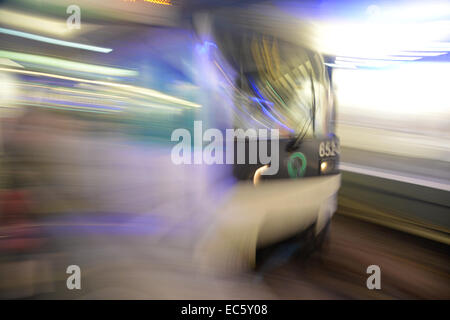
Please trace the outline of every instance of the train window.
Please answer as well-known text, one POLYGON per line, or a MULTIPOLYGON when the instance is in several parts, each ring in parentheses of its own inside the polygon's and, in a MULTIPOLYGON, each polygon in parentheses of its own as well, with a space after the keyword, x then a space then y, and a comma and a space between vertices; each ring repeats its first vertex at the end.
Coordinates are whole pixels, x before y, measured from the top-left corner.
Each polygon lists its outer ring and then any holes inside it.
POLYGON ((307 49, 267 36, 246 35, 239 38, 230 38, 223 40, 227 45, 224 54, 234 65, 238 73, 236 84, 238 90, 234 90, 234 104, 239 111, 235 118, 235 127, 247 129, 252 128, 274 128, 279 129, 280 137, 300 137, 305 138, 325 135, 329 133, 330 94, 328 77, 321 56, 307 49), (229 41, 235 41, 238 45, 230 46, 229 41))

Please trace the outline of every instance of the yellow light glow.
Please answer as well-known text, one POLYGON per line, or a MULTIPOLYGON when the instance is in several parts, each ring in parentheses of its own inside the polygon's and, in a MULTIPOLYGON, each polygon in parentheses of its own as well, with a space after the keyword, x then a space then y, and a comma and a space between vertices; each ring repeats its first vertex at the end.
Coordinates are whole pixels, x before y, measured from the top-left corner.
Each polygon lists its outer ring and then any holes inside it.
POLYGON ((264 165, 256 170, 254 176, 253 181, 254 185, 258 185, 260 183, 261 179, 261 175, 262 175, 264 171, 266 171, 269 167, 268 165, 264 165))
POLYGON ((320 166, 322 172, 326 170, 328 166, 327 163, 328 162, 322 162, 320 166))
MULTIPOLYGON (((172 4, 171 0, 142 0, 140 1, 152 3, 156 4, 165 5, 171 6, 172 4)), ((130 2, 135 3, 139 1, 135 0, 121 0, 124 2, 130 2)))
POLYGON ((154 4, 168 5, 172 5, 171 1, 169 0, 144 0, 145 2, 156 3, 154 4))

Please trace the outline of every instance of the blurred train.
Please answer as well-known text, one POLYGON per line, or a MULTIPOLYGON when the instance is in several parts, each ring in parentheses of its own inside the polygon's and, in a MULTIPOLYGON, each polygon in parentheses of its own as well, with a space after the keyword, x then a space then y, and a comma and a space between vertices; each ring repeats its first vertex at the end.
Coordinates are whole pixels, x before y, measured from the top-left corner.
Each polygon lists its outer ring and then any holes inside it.
MULTIPOLYGON (((235 157, 232 174, 237 181, 227 197, 227 204, 219 209, 220 222, 215 234, 216 241, 228 241, 241 250, 244 258, 250 265, 255 266, 280 243, 292 242, 310 249, 320 248, 329 231, 331 219, 337 207, 337 195, 340 185, 340 173, 338 167, 340 150, 338 137, 334 134, 335 108, 330 80, 330 71, 324 64, 323 57, 308 46, 306 39, 283 37, 283 26, 267 30, 268 20, 283 21, 270 7, 262 6, 246 10, 242 8, 225 8, 206 15, 197 16, 194 23, 199 38, 211 48, 208 58, 217 69, 209 73, 216 74, 213 88, 221 94, 219 109, 227 100, 233 113, 227 117, 221 116, 212 121, 222 126, 225 117, 234 129, 278 129, 280 138, 257 137, 253 140, 266 139, 269 145, 275 144, 275 151, 279 156, 279 171, 275 174, 263 175, 272 164, 265 165, 259 152, 256 163, 250 163, 249 155, 252 150, 252 137, 235 137, 233 153, 235 157), (245 164, 239 164, 236 158, 237 150, 244 145, 247 157, 245 164), (234 231, 235 237, 225 238, 234 231)), ((208 238, 207 243, 214 248, 222 246, 208 238)))

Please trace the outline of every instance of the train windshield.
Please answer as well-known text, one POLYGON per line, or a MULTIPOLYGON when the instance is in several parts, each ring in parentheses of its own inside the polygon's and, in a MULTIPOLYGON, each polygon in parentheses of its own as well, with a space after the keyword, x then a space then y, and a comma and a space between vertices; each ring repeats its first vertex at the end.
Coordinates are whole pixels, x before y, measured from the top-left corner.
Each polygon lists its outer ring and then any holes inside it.
POLYGON ((313 51, 274 37, 244 34, 237 36, 221 35, 220 40, 224 55, 237 71, 237 80, 234 90, 234 104, 237 110, 235 121, 235 126, 239 128, 274 128, 279 129, 280 137, 302 139, 317 136, 324 136, 332 132, 330 126, 332 101, 330 93, 329 78, 321 56, 313 51))

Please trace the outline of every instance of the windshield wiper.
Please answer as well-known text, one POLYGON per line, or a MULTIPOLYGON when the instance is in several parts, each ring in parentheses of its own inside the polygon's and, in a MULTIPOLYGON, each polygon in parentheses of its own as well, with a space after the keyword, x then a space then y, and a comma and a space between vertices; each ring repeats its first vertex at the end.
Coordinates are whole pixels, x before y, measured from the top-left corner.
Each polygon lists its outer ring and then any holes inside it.
POLYGON ((299 133, 294 139, 292 143, 289 146, 290 149, 295 149, 299 147, 307 133, 312 123, 313 127, 313 133, 315 130, 315 124, 314 126, 315 118, 316 104, 315 93, 315 89, 312 74, 312 70, 309 74, 311 83, 312 99, 311 114, 309 118, 303 125, 299 133))

